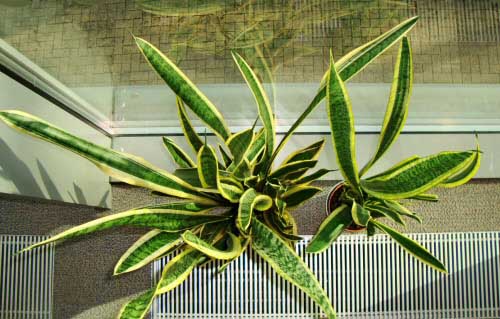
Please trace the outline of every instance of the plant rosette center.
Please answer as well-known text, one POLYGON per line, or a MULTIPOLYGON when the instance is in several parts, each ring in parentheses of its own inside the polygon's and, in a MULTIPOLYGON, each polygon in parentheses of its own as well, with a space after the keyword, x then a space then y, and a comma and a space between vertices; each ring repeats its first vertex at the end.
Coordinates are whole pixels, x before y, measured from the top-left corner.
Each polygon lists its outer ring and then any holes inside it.
MULTIPOLYGON (((351 207, 353 202, 352 197, 349 193, 349 189, 344 182, 340 182, 334 185, 327 197, 326 204, 326 216, 330 215, 333 211, 341 205, 345 204, 351 207)), ((348 226, 346 227, 346 231, 351 232, 358 232, 366 230, 366 226, 357 225, 354 221, 348 226)))

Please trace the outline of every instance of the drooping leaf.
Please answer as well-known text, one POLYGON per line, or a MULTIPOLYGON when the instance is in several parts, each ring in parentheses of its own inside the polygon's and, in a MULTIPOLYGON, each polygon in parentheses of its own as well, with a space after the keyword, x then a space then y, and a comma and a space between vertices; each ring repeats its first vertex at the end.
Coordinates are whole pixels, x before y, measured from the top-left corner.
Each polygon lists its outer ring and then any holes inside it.
POLYGON ((195 167, 194 163, 188 155, 168 137, 163 137, 163 143, 175 163, 179 165, 179 167, 184 168, 188 168, 195 167))
POLYGON ((200 202, 213 203, 211 199, 205 197, 188 184, 173 175, 150 164, 141 158, 103 147, 77 137, 40 119, 26 113, 18 111, 0 111, 0 118, 8 125, 25 133, 52 143, 67 149, 91 161, 106 174, 132 185, 140 186, 169 195, 177 197, 193 199, 200 202))
POLYGON ((313 160, 317 159, 318 156, 321 151, 324 148, 325 140, 323 139, 310 145, 304 148, 298 150, 292 153, 284 160, 282 165, 288 164, 289 163, 302 161, 307 160, 313 160))
POLYGON ((376 152, 372 158, 365 166, 360 173, 361 177, 371 166, 377 162, 390 147, 398 137, 405 123, 408 111, 408 107, 412 88, 413 78, 413 70, 411 50, 408 38, 403 36, 401 43, 395 69, 391 91, 382 127, 376 152))
POLYGON ((355 152, 355 130, 351 102, 346 90, 343 82, 336 70, 332 55, 330 53, 330 72, 327 81, 326 91, 328 118, 330 123, 332 140, 339 168, 345 180, 358 190, 360 182, 359 178, 355 152))
MULTIPOLYGON (((217 215, 196 211, 190 211, 189 209, 171 208, 150 208, 146 207, 127 211, 99 218, 75 227, 69 229, 50 238, 23 249, 25 251, 53 242, 72 238, 107 229, 114 227, 123 226, 149 227, 159 229, 168 232, 177 232, 195 227, 203 224, 220 222, 228 219, 230 217, 223 215, 217 215)), ((168 207, 168 203, 158 207, 168 207)))
POLYGON ((470 163, 473 159, 475 152, 470 151, 464 152, 443 152, 416 160, 400 168, 387 176, 362 181, 361 184, 364 191, 373 196, 383 199, 399 199, 411 197, 422 193, 446 180, 451 176, 460 171, 470 163))
POLYGON ((412 212, 408 209, 396 201, 390 200, 385 200, 384 203, 386 207, 396 212, 401 215, 409 217, 415 220, 420 223, 422 223, 422 219, 416 214, 412 212))
POLYGON ((130 247, 122 256, 115 266, 114 273, 116 275, 136 270, 148 264, 157 258, 175 249, 181 243, 181 233, 176 233, 164 232, 160 230, 154 229, 143 236, 130 247))
POLYGON ((254 135, 252 128, 248 129, 232 135, 227 141, 226 144, 231 152, 233 156, 233 161, 232 165, 235 167, 241 162, 249 148, 252 142, 254 135))
POLYGON ((389 235, 393 239, 400 245, 408 252, 413 255, 418 259, 431 267, 443 273, 447 273, 446 267, 437 259, 425 248, 415 241, 391 228, 373 219, 370 222, 377 228, 389 235))
POLYGON ((270 158, 274 150, 275 138, 274 118, 270 102, 264 89, 255 74, 245 60, 240 55, 235 52, 232 52, 232 56, 253 94, 258 106, 259 117, 263 124, 266 144, 265 150, 267 155, 266 158, 270 158))
POLYGON ((437 202, 439 199, 438 195, 432 194, 421 194, 410 197, 409 198, 409 199, 413 199, 417 200, 428 201, 437 202))
POLYGON ((158 74, 175 93, 185 102, 188 107, 220 137, 225 141, 231 136, 231 134, 222 116, 217 109, 212 103, 191 81, 178 67, 154 46, 145 40, 135 36, 135 41, 140 50, 148 61, 158 74))
POLYGON ((155 296, 155 288, 151 288, 137 297, 130 301, 122 307, 119 314, 117 318, 120 319, 143 319, 149 311, 155 296))
POLYGON ((482 154, 478 147, 477 151, 475 152, 473 160, 463 169, 449 178, 444 182, 439 185, 447 188, 456 187, 462 185, 466 183, 475 176, 480 166, 482 154))
POLYGON ((306 249, 307 252, 312 253, 319 253, 323 251, 328 248, 349 225, 353 222, 351 214, 351 208, 343 203, 342 205, 338 207, 323 221, 318 230, 310 242, 306 249))
POLYGON ((269 209, 272 205, 272 200, 269 196, 260 194, 253 189, 249 187, 243 194, 240 199, 238 209, 238 213, 236 221, 237 228, 244 233, 246 233, 250 225, 253 214, 254 209, 262 211, 269 209))
MULTIPOLYGON (((398 42, 401 38, 413 28, 419 17, 411 17, 375 39, 353 50, 340 59, 335 66, 339 73, 342 80, 346 82, 363 69, 377 57, 388 49, 394 44, 398 42)), ((293 124, 278 145, 271 159, 272 162, 295 131, 307 117, 320 103, 326 97, 326 79, 329 72, 327 71, 320 86, 318 92, 305 110, 293 124)))
POLYGON ((198 154, 198 164, 197 168, 200 181, 203 188, 208 188, 217 189, 217 187, 219 176, 219 172, 218 167, 217 158, 214 151, 211 146, 207 145, 203 145, 198 154))
POLYGON ((300 205, 311 198, 322 190, 321 188, 310 186, 301 185, 297 186, 291 188, 282 194, 281 198, 287 205, 287 207, 296 207, 300 205))
MULTIPOLYGON (((295 173, 295 172, 299 171, 303 173, 309 169, 313 168, 317 164, 317 160, 304 160, 300 161, 296 161, 289 163, 285 164, 281 166, 270 174, 269 177, 271 179, 284 179, 291 174, 295 173)), ((296 179, 291 177, 287 177, 290 179, 296 179)))
POLYGON ((366 207, 369 211, 376 212, 377 212, 390 219, 397 223, 398 223, 404 226, 406 225, 404 221, 398 212, 393 210, 386 206, 381 204, 374 203, 372 204, 367 204, 366 207))
POLYGON ((358 225, 362 226, 366 226, 371 218, 369 211, 363 207, 363 206, 356 203, 354 200, 351 209, 351 213, 353 221, 358 225))
POLYGON ((212 258, 224 260, 229 260, 235 258, 241 254, 242 246, 240 241, 238 237, 231 233, 227 233, 228 235, 228 245, 227 250, 221 250, 197 236, 189 231, 185 231, 182 236, 186 244, 208 256, 212 258))
POLYGON ((182 101, 179 97, 176 97, 176 101, 177 105, 179 119, 184 135, 196 154, 197 154, 199 150, 204 144, 202 140, 196 132, 193 127, 185 109, 184 105, 182 101))
POLYGON ((296 286, 303 291, 321 307, 329 319, 336 318, 336 314, 330 302, 329 298, 312 272, 288 244, 263 223, 254 218, 252 221, 252 248, 283 278, 296 286))
POLYGON ((297 185, 307 184, 316 180, 317 180, 328 173, 332 171, 333 170, 324 169, 320 169, 315 172, 309 175, 301 177, 300 178, 293 181, 292 180, 292 184, 297 185))

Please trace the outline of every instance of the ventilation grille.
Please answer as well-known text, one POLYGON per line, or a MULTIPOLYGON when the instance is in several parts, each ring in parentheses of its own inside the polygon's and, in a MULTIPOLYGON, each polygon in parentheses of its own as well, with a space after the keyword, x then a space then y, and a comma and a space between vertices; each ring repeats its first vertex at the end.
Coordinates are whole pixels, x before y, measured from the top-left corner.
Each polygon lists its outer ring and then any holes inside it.
MULTIPOLYGON (((299 243, 297 248, 299 254, 314 271, 333 302, 338 313, 344 318, 424 318, 434 317, 459 318, 500 318, 499 270, 500 266, 500 233, 496 232, 476 233, 412 234, 412 238, 419 241, 447 265, 450 275, 440 274, 412 258, 386 236, 378 235, 368 239, 364 235, 342 236, 327 252, 316 255, 304 253, 308 240, 299 243)), ((170 293, 160 296, 153 305, 153 318, 284 318, 321 318, 319 309, 298 289, 285 282, 261 259, 253 251, 249 251, 231 264, 224 273, 217 274, 216 269, 209 265, 196 269, 186 282, 170 293)), ((153 281, 157 281, 167 260, 163 259, 153 263, 153 281)))
POLYGON ((52 318, 52 293, 54 261, 54 245, 47 245, 42 247, 18 256, 13 256, 18 252, 25 247, 48 238, 44 236, 16 236, 0 235, 0 318, 4 319, 31 318, 35 319, 48 318, 52 318))

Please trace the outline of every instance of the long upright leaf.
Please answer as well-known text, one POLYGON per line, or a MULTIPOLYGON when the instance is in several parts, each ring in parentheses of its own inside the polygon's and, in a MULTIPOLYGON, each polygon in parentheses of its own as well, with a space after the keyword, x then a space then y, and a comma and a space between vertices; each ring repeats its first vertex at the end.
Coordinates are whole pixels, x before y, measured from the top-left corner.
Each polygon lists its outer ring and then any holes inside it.
POLYGON ((235 52, 232 52, 233 58, 237 64, 244 78, 251 90, 258 105, 259 116, 264 126, 266 145, 265 150, 267 154, 267 158, 270 158, 274 150, 275 136, 274 118, 271 106, 269 100, 265 91, 255 74, 245 60, 240 55, 235 52))
POLYGON ((379 222, 374 219, 373 218, 370 222, 377 228, 389 235, 393 239, 399 244, 408 252, 426 264, 439 271, 445 273, 447 273, 446 267, 425 248, 415 241, 400 233, 386 225, 379 222))
POLYGON ((310 253, 318 253, 323 251, 329 247, 333 241, 337 239, 344 230, 346 228, 353 222, 351 214, 351 208, 344 204, 335 209, 322 223, 314 236, 305 250, 310 253))
POLYGON ((212 103, 191 81, 177 66, 154 46, 145 40, 135 36, 135 41, 141 51, 147 60, 159 75, 176 94, 186 103, 188 107, 220 137, 225 141, 229 138, 231 134, 222 116, 217 109, 212 103))
POLYGON ((204 144, 199 136, 194 129, 188 116, 183 103, 179 97, 176 97, 176 101, 177 105, 179 120, 185 136, 187 140, 193 149, 196 154, 197 154, 199 150, 204 144))
POLYGON ((91 161, 99 168, 107 174, 113 177, 132 185, 140 186, 169 195, 184 198, 194 199, 200 202, 213 203, 213 201, 197 191, 190 185, 169 173, 153 166, 141 158, 103 147, 77 137, 38 118, 26 113, 18 111, 0 111, 0 119, 10 126, 22 132, 47 141, 67 149, 91 161))
POLYGON ((217 158, 214 151, 211 146, 205 145, 199 150, 198 157, 198 166, 197 166, 199 177, 201 183, 204 188, 212 188, 216 189, 219 177, 219 173, 218 169, 217 158))
POLYGON ((253 164, 258 158, 264 149, 265 145, 265 137, 264 130, 262 130, 258 132, 246 154, 246 159, 247 159, 249 163, 253 164))
POLYGON ((64 240, 115 227, 122 226, 131 226, 156 228, 168 232, 177 232, 195 227, 203 224, 220 222, 228 219, 230 217, 223 215, 218 215, 196 212, 192 212, 188 210, 156 208, 140 208, 103 217, 69 229, 54 236, 48 239, 23 249, 25 251, 32 249, 36 247, 60 240, 64 240))
MULTIPOLYGON (((378 56, 384 52, 400 39, 413 28, 419 17, 412 17, 396 26, 370 42, 359 47, 350 52, 338 61, 336 67, 339 72, 341 79, 346 82, 363 69, 378 56)), ((320 103, 326 97, 326 80, 327 73, 323 78, 324 80, 320 86, 319 90, 304 112, 300 116, 292 125, 278 145, 271 159, 271 163, 275 158, 295 131, 307 117, 320 103)))
POLYGON ((162 139, 165 147, 171 156, 174 162, 180 166, 178 167, 185 168, 190 168, 195 166, 194 162, 191 159, 180 147, 173 142, 173 140, 167 137, 163 137, 162 139))
POLYGON ((333 144, 336 155, 338 165, 343 176, 347 182, 357 189, 360 182, 359 178, 355 152, 355 130, 351 102, 346 90, 343 82, 336 70, 332 55, 330 53, 330 72, 327 81, 326 91, 327 93, 327 111, 331 129, 333 144))
POLYGON ((117 263, 114 270, 115 275, 133 271, 138 269, 177 247, 180 242, 182 241, 180 232, 174 233, 166 232, 156 229, 154 229, 143 236, 130 247, 123 255, 117 263))
POLYGON ((303 291, 321 307, 329 319, 336 318, 336 314, 327 295, 310 269, 305 264, 290 246, 267 226, 261 222, 254 218, 252 222, 252 247, 262 258, 268 262, 271 266, 281 277, 295 285, 303 291))
POLYGON ((405 123, 408 111, 408 107, 412 88, 413 76, 412 56, 409 41, 407 37, 403 37, 400 47, 395 69, 391 91, 382 127, 376 152, 372 158, 365 166, 360 173, 361 177, 371 166, 375 164, 390 147, 398 137, 405 123))
POLYGON ((386 176, 368 180, 363 180, 361 184, 364 191, 373 196, 383 199, 399 199, 411 197, 422 193, 446 180, 451 176, 460 171, 472 161, 475 153, 474 151, 468 151, 464 152, 443 152, 413 161, 390 174, 386 176))

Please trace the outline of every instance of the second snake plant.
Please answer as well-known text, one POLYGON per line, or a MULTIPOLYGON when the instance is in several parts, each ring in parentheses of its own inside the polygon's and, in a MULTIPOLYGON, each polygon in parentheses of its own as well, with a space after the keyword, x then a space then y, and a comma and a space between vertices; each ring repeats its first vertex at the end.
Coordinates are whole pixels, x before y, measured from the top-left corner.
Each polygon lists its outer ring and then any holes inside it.
POLYGON ((479 149, 466 151, 448 151, 424 157, 413 156, 402 161, 385 171, 367 178, 362 178, 369 170, 388 150, 395 141, 403 128, 407 116, 412 84, 413 69, 410 42, 405 36, 401 42, 390 96, 377 148, 374 155, 362 169, 358 170, 355 152, 355 139, 354 122, 351 103, 342 79, 331 55, 331 68, 326 80, 327 107, 331 130, 331 134, 337 162, 344 179, 337 202, 332 212, 322 224, 307 248, 307 252, 322 252, 349 226, 366 227, 369 236, 377 229, 390 236, 407 251, 426 264, 442 272, 446 272, 446 267, 426 249, 418 243, 380 221, 380 218, 384 217, 404 226, 405 222, 403 218, 408 217, 421 221, 418 216, 402 205, 400 201, 405 199, 435 201, 439 198, 435 195, 427 193, 434 186, 453 187, 464 184, 474 176, 480 165, 481 153, 479 149))

